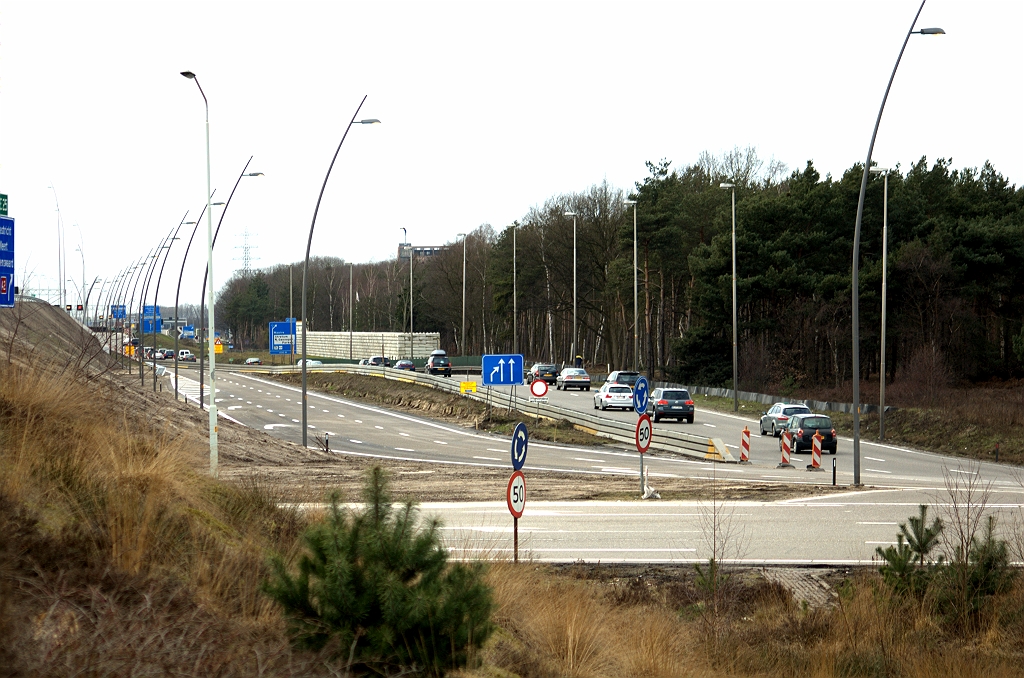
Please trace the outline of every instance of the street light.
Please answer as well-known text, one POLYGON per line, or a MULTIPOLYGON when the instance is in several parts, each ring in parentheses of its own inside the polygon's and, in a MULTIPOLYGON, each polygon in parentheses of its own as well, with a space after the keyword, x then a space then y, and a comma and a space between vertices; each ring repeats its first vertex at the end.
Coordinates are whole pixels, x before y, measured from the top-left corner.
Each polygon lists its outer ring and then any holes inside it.
POLYGON ((413 357, 413 343, 414 339, 413 332, 413 249, 408 242, 407 233, 407 229, 401 226, 399 230, 403 230, 403 242, 409 255, 410 289, 409 299, 410 343, 410 361, 413 357))
MULTIPOLYGON (((170 249, 174 241, 178 240, 178 233, 182 225, 184 225, 187 217, 188 210, 183 217, 170 240, 162 262, 153 299, 154 301, 154 315, 153 330, 154 340, 153 344, 155 349, 157 328, 156 327, 156 311, 158 302, 159 292, 163 272, 169 257, 170 249)), ((178 321, 177 316, 177 310, 175 310, 174 325, 172 331, 176 330, 178 321)), ((154 372, 153 387, 154 393, 156 390, 156 379, 154 372)), ((177 360, 177 350, 175 350, 175 360, 177 360)))
POLYGON ((571 364, 575 365, 576 352, 577 330, 577 242, 576 219, 577 215, 575 212, 567 211, 563 215, 573 217, 573 329, 571 359, 571 364))
MULTIPOLYGON (((211 181, 210 156, 209 108, 208 101, 195 74, 190 71, 182 71, 181 75, 195 82, 203 98, 206 112, 206 132, 207 180, 206 203, 207 229, 208 233, 207 274, 209 285, 210 326, 214 326, 213 273, 213 237, 212 214, 209 208, 212 197, 211 181)), ((214 336, 211 332, 208 338, 208 347, 210 362, 211 399, 209 411, 210 459, 210 472, 212 477, 217 477, 218 473, 217 421, 215 356, 214 351, 214 336)))
MULTIPOLYGON (((307 311, 307 279, 309 258, 313 233, 319 208, 329 177, 341 148, 352 125, 356 123, 355 119, 368 96, 364 95, 340 141, 327 171, 314 211, 309 232, 303 269, 302 292, 302 357, 301 361, 302 387, 302 444, 305 449, 307 442, 307 411, 308 407, 307 396, 307 371, 306 364, 307 352, 306 333, 307 311)), ((359 124, 380 124, 380 120, 374 119, 359 120, 359 124)))
POLYGON ((852 263, 852 352, 853 399, 854 409, 853 413, 854 485, 860 485, 860 349, 859 324, 859 267, 860 235, 867 184, 870 171, 873 148, 888 95, 907 44, 912 34, 939 35, 946 33, 940 28, 926 28, 914 32, 914 26, 927 0, 923 0, 907 33, 886 88, 872 133, 862 176, 862 181, 859 194, 854 236, 852 263))
POLYGON ((637 226, 637 200, 626 200, 624 204, 633 206, 634 225, 633 232, 633 290, 634 322, 633 326, 634 342, 634 353, 633 370, 638 372, 639 364, 638 313, 638 249, 637 226))
POLYGON ((736 216, 735 183, 720 183, 720 189, 731 189, 732 207, 732 233, 731 237, 732 245, 732 335, 733 383, 734 401, 734 412, 738 412, 738 333, 737 310, 737 259, 736 236, 736 216))
POLYGON ((513 350, 513 354, 518 354, 517 329, 518 315, 517 302, 518 298, 517 291, 517 241, 516 243, 518 222, 514 221, 512 225, 513 243, 513 350))
POLYGON ((463 238, 464 251, 462 277, 462 311, 461 334, 461 352, 463 356, 467 355, 466 348, 466 264, 467 260, 466 253, 466 233, 460 233, 456 235, 463 238))
POLYGON ((82 265, 82 284, 79 293, 80 299, 83 306, 82 317, 82 323, 86 325, 84 316, 85 310, 85 273, 84 252, 80 244, 79 246, 76 246, 76 251, 80 253, 82 265))
POLYGON ((887 211, 888 177, 890 172, 889 168, 872 167, 869 172, 882 174, 884 182, 883 195, 883 239, 882 262, 881 330, 879 404, 879 441, 884 440, 885 402, 886 372, 886 324, 887 302, 887 211))

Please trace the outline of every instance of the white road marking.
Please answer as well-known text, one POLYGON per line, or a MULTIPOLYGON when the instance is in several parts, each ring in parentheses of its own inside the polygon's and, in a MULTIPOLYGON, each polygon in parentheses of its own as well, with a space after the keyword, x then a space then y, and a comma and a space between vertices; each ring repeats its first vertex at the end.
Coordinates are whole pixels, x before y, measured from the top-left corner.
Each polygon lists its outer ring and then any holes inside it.
POLYGON ((345 415, 341 414, 338 414, 338 417, 341 418, 345 418, 345 415))
POLYGON ((281 417, 285 417, 286 415, 283 413, 279 413, 280 418, 281 417))
POLYGON ((265 410, 269 413, 273 413, 273 411, 274 410, 270 409, 265 410))
POLYGON ((235 405, 233 406, 229 406, 228 409, 229 410, 241 409, 244 406, 239 405, 235 405))
POLYGON ((306 426, 310 429, 314 429, 317 428, 313 425, 309 424, 306 426))
POLYGON ((264 426, 264 429, 268 430, 272 430, 277 427, 289 427, 292 425, 288 424, 268 424, 264 426))
POLYGON ((295 423, 299 423, 300 420, 296 419, 292 419, 293 422, 295 423))
POLYGON ((863 521, 859 521, 855 524, 864 525, 880 525, 895 526, 899 523, 893 522, 875 522, 863 521))
POLYGON ((362 441, 351 439, 348 441, 355 444, 363 444, 362 441))
POLYGON ((223 398, 215 398, 215 402, 221 402, 225 399, 223 398))
POLYGON ((290 398, 286 398, 286 401, 291 402, 291 399, 290 398))
POLYGON ((714 428, 718 426, 708 423, 704 423, 701 425, 714 428))
POLYGON ((950 469, 951 474, 952 473, 959 473, 964 474, 977 475, 977 473, 976 472, 960 470, 961 469, 950 469))
POLYGON ((447 445, 449 443, 442 441, 436 440, 432 441, 437 444, 443 445, 447 445))
POLYGON ((882 473, 886 474, 890 474, 893 472, 883 470, 866 468, 865 470, 868 471, 882 473))
POLYGON ((357 419, 358 420, 354 420, 354 423, 359 423, 359 424, 363 423, 362 421, 357 419))
POLYGON ((281 398, 281 396, 279 395, 274 396, 277 398, 281 398))
POLYGON ((500 449, 491 448, 487 448, 487 451, 497 452, 502 453, 506 452, 506 450, 500 449))
POLYGON ((399 435, 403 437, 409 437, 410 435, 410 434, 402 432, 400 432, 399 435))
POLYGON ((870 545, 896 545, 896 542, 888 541, 866 541, 865 544, 870 545))
POLYGON ((407 448, 397 447, 394 449, 398 451, 411 452, 415 452, 415 450, 407 448))
POLYGON ((884 463, 887 460, 865 456, 865 459, 884 463))
POLYGON ((262 410, 263 406, 258 404, 257 407, 257 408, 261 408, 262 410))
POLYGON ((579 394, 577 393, 569 393, 568 395, 572 396, 573 397, 579 397, 579 394))
POLYGON ((590 462, 595 462, 600 463, 600 460, 584 458, 574 458, 575 461, 590 462))
POLYGON ((250 401, 246 401, 246 404, 250 405, 254 404, 250 401))
POLYGON ((329 413, 329 410, 323 409, 325 410, 321 410, 325 413, 329 413))
POLYGON ((377 425, 375 425, 375 428, 383 431, 384 427, 377 425))
POLYGON ((482 456, 474 456, 471 458, 476 459, 491 461, 501 461, 500 459, 482 456))

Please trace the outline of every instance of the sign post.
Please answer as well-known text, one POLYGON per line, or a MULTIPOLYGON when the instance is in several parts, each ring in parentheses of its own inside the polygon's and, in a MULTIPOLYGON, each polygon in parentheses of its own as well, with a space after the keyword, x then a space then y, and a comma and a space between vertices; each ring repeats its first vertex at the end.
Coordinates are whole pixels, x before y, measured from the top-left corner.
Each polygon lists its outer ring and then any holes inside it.
POLYGON ((644 492, 644 467, 643 456, 648 450, 651 444, 652 432, 652 426, 650 417, 645 413, 640 415, 636 426, 635 437, 636 447, 640 455, 640 480, 641 496, 644 492))
POLYGON ((518 519, 522 516, 525 505, 526 496, 525 479, 524 474, 519 470, 515 470, 510 478, 506 494, 507 503, 509 510, 513 517, 514 525, 514 562, 518 564, 518 519))
MULTIPOLYGON (((14 308, 15 282, 14 278, 15 268, 15 262, 14 219, 4 216, 0 216, 0 307, 7 308, 14 308)), ((3 210, 3 215, 7 214, 6 208, 7 202, 4 195, 2 204, 3 210)))

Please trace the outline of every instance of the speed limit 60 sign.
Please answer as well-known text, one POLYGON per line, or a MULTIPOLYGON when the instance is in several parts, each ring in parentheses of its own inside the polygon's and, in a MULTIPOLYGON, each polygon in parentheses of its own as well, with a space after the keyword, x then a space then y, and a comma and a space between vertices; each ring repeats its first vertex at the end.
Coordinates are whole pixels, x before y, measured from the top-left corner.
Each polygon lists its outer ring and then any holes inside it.
POLYGON ((526 492, 525 485, 525 475, 519 470, 513 472, 510 478, 507 490, 507 502, 510 513, 517 519, 522 517, 523 511, 525 507, 526 492))
POLYGON ((635 435, 636 445, 638 452, 642 454, 646 452, 650 447, 652 434, 652 426, 650 417, 646 414, 642 414, 638 419, 635 435))

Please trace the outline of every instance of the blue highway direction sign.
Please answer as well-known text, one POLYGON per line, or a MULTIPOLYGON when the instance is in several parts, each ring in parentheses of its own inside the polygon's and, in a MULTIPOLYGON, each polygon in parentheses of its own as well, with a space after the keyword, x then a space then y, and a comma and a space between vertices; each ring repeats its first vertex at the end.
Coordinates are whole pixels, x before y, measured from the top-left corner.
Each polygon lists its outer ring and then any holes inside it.
POLYGON ((496 355, 482 355, 482 383, 486 386, 509 386, 522 385, 524 381, 524 363, 523 356, 518 354, 500 354, 496 355))
POLYGON ((513 433, 511 447, 511 459, 514 471, 520 471, 524 465, 527 454, 528 444, 528 432, 525 423, 519 422, 515 428, 513 433))
POLYGON ((0 307, 13 307, 15 290, 14 277, 15 268, 14 237, 14 218, 0 217, 0 307))
POLYGON ((181 328, 180 338, 184 338, 195 339, 195 327, 192 325, 186 325, 181 328))
POLYGON ((282 322, 269 322, 270 354, 290 354, 292 351, 292 343, 296 330, 296 324, 294 319, 289 319, 282 322))
POLYGON ((116 319, 126 319, 126 305, 121 305, 111 305, 111 309, 110 314, 111 318, 116 319))
POLYGON ((639 415, 643 415, 646 411, 650 394, 647 379, 641 376, 637 380, 633 389, 633 403, 634 409, 639 415))

